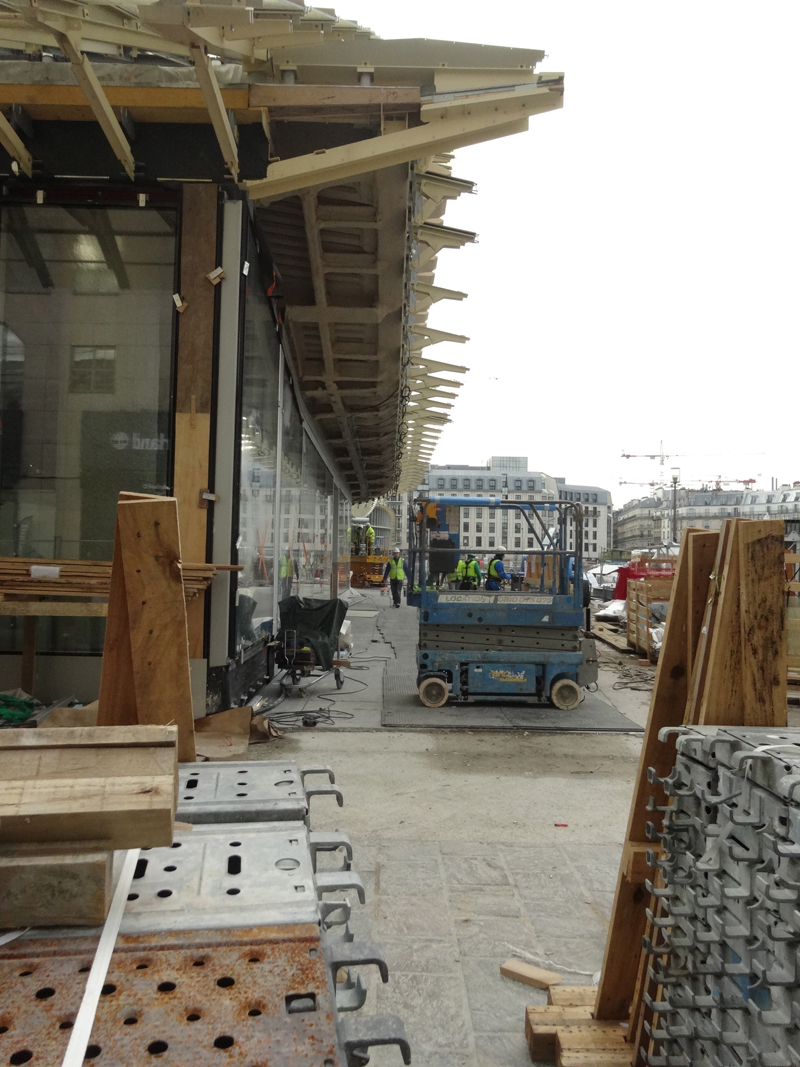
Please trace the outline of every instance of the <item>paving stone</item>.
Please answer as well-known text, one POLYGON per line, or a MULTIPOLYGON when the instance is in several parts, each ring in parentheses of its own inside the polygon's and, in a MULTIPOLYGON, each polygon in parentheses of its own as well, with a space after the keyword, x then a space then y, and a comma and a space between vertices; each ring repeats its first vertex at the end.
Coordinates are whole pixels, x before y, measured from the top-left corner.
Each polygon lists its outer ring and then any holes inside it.
POLYGON ((569 866, 564 852, 557 846, 531 846, 527 847, 507 846, 500 846, 500 855, 510 871, 537 871, 543 869, 556 869, 562 871, 569 866))
POLYGON ((416 936, 421 937, 446 938, 453 936, 452 924, 449 916, 440 898, 406 897, 381 897, 377 904, 374 926, 374 934, 378 941, 384 938, 416 936))
POLYGON ((529 1004, 546 1004, 546 992, 520 983, 515 982, 500 975, 500 965, 510 957, 506 954, 491 957, 471 958, 461 961, 466 985, 472 1025, 474 1032, 506 1032, 514 1034, 524 1033, 525 1009, 529 1004))
POLYGON ((545 938, 552 940, 560 938, 573 939, 578 933, 598 939, 605 937, 607 926, 592 905, 579 901, 570 901, 567 907, 562 902, 550 900, 524 901, 523 906, 532 926, 538 943, 545 938))
POLYGON ((521 1023, 518 1033, 502 1032, 475 1034, 475 1047, 478 1067, 530 1067, 531 1061, 529 1052, 523 1029, 525 1023, 521 1023))
POLYGON ((495 857, 449 856, 443 856, 443 863, 447 883, 454 886, 477 885, 506 885, 510 884, 508 876, 500 859, 495 857))
POLYGON ((439 845, 442 856, 447 855, 469 857, 497 857, 500 852, 499 845, 492 843, 453 841, 440 841, 439 845))
POLYGON ((590 984, 592 976, 601 969, 605 946, 605 938, 563 938, 548 936, 537 938, 537 954, 549 962, 541 964, 565 975, 565 980, 573 984, 590 984))
POLYGON ((451 887, 448 892, 451 910, 454 917, 473 916, 516 918, 521 917, 523 913, 517 894, 513 886, 483 886, 457 889, 451 887))
POLYGON ((376 870, 380 895, 406 895, 410 894, 443 895, 444 888, 438 861, 430 861, 420 864, 406 864, 399 860, 379 861, 376 870))
POLYGON ((598 845, 564 845, 564 850, 569 859, 577 866, 593 864, 613 866, 619 868, 622 852, 622 845, 608 844, 598 845))
POLYGON ((441 939, 433 938, 406 937, 401 939, 383 938, 381 942, 388 963, 391 981, 393 975, 400 973, 440 974, 460 974, 460 951, 455 938, 441 939))
POLYGON ((469 1026, 464 1014, 464 985, 461 975, 450 976, 398 973, 379 989, 377 999, 379 1011, 396 1013, 404 1020, 415 1064, 417 1051, 432 1050, 470 1052, 469 1026))
POLYGON ((396 841, 379 843, 379 859, 383 862, 396 861, 411 866, 417 866, 424 865, 431 861, 438 861, 440 854, 438 842, 396 841))
POLYGON ((495 918, 455 918, 454 924, 458 946, 463 957, 493 956, 505 953, 507 958, 515 948, 533 952, 535 942, 530 926, 523 919, 495 918))
POLYGON ((514 871, 514 878, 520 897, 523 901, 542 899, 570 901, 585 898, 585 891, 571 873, 563 868, 559 871, 554 871, 550 869, 543 869, 536 871, 514 871))
POLYGON ((605 892, 615 892, 619 870, 618 865, 575 865, 578 875, 583 885, 590 891, 605 892))

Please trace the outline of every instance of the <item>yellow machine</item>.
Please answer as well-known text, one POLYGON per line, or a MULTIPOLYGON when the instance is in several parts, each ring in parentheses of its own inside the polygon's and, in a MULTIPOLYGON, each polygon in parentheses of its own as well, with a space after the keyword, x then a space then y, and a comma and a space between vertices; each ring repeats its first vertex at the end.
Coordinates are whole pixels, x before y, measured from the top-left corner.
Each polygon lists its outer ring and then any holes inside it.
POLYGON ((372 588, 379 587, 382 583, 384 570, 389 556, 382 554, 380 549, 376 550, 374 544, 368 546, 366 535, 367 530, 371 528, 369 518, 353 518, 351 529, 351 585, 356 588, 372 588), (372 554, 367 554, 369 546, 372 550, 372 554))

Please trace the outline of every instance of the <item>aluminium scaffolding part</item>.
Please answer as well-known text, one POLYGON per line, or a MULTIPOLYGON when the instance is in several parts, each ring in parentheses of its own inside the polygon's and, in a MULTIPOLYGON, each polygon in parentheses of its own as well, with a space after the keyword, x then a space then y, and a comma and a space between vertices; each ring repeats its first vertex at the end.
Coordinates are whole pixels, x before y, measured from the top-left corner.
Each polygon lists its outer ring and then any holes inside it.
POLYGON ((650 781, 662 783, 670 804, 657 809, 647 835, 659 844, 646 854, 649 863, 659 869, 660 880, 647 881, 657 905, 648 913, 653 933, 644 940, 651 959, 645 1002, 653 1020, 646 1023, 647 1041, 641 1059, 653 1067, 682 1063, 700 1067, 747 1063, 773 1067, 790 1067, 800 1062, 797 1007, 800 989, 800 729, 689 727, 662 731, 661 739, 667 741, 676 733, 676 761, 671 773, 662 778, 651 771, 650 781))
POLYGON ((597 680, 597 655, 594 640, 584 634, 586 600, 582 570, 582 507, 572 502, 515 502, 504 497, 445 497, 418 499, 409 514, 408 604, 420 608, 420 629, 417 653, 417 686, 421 701, 429 707, 492 700, 554 705, 564 711, 573 710, 583 700, 583 688, 597 680), (461 544, 460 530, 448 531, 448 508, 485 508, 502 513, 516 510, 520 524, 525 521, 532 547, 525 552, 519 547, 507 554, 527 557, 524 571, 512 575, 511 589, 468 588, 468 582, 447 580, 456 570, 458 560, 475 554, 461 544), (569 547, 568 529, 571 520, 579 534, 575 548, 569 547), (434 525, 450 534, 439 545, 432 539, 434 525), (436 505, 436 523, 428 514, 430 504, 436 505))
POLYGON ((342 793, 335 785, 335 775, 329 766, 320 765, 300 768, 294 761, 254 760, 180 764, 176 819, 194 824, 214 822, 265 822, 285 820, 300 820, 310 824, 310 799, 315 796, 332 795, 340 807, 344 804, 342 793), (329 781, 324 785, 306 785, 308 775, 325 775, 329 781))

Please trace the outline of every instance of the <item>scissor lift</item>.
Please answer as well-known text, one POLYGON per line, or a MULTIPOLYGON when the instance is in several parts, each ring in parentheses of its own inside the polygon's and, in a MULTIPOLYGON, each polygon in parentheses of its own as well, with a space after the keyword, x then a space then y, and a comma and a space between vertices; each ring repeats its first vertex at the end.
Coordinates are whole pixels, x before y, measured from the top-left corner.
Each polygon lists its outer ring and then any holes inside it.
MULTIPOLYGON (((417 682, 421 701, 428 707, 492 700, 554 705, 568 712, 583 700, 583 687, 597 680, 597 658, 594 640, 584 636, 584 593, 582 571, 583 508, 572 502, 512 502, 500 497, 436 497, 437 507, 480 507, 519 512, 536 547, 511 553, 534 557, 530 576, 523 588, 495 592, 484 589, 437 589, 430 574, 430 531, 424 521, 414 521, 418 506, 429 501, 418 499, 410 522, 408 604, 419 607, 419 640, 417 650, 417 682), (567 548, 568 516, 573 516, 576 542, 575 550, 567 548)), ((470 554, 463 548, 450 549, 453 558, 470 554)))

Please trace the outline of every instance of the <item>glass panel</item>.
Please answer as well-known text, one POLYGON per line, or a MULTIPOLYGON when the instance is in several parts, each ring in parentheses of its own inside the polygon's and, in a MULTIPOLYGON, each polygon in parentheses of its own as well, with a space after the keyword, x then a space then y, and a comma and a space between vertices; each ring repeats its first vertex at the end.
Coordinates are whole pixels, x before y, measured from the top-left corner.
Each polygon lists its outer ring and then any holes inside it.
MULTIPOLYGON (((176 214, 173 210, 7 205, 0 214, 0 555, 42 558, 108 559, 112 557, 117 495, 120 490, 169 494, 171 371, 176 214)), ((42 619, 37 632, 40 651, 98 652, 103 649, 104 619, 42 619)), ((0 650, 20 648, 22 619, 0 619, 0 650)))
POLYGON ((284 389, 284 406, 281 473, 279 585, 279 601, 299 591, 294 589, 294 582, 300 578, 298 562, 298 547, 302 544, 300 523, 303 494, 303 442, 304 436, 300 414, 291 383, 287 376, 284 389))
POLYGON ((245 568, 239 575, 236 620, 236 651, 253 643, 260 635, 260 621, 273 616, 275 498, 278 422, 278 393, 281 358, 274 320, 261 280, 256 249, 251 235, 247 257, 250 267, 247 278, 243 348, 240 459, 240 485, 238 563, 245 568))

